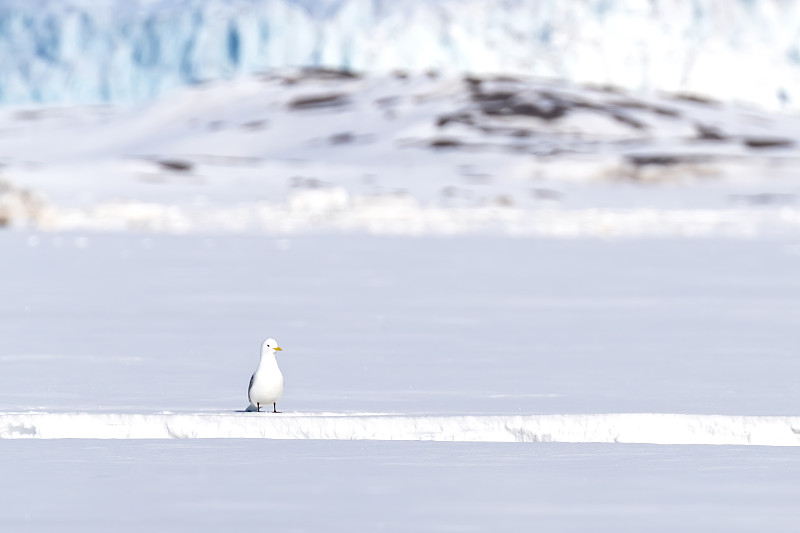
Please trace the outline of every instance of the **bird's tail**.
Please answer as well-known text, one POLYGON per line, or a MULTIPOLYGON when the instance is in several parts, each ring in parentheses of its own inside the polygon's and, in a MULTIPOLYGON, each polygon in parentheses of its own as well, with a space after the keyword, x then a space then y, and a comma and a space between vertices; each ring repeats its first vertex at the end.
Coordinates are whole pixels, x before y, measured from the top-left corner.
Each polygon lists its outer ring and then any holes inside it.
POLYGON ((245 412, 253 412, 257 411, 257 407, 252 403, 251 402, 245 410, 245 412))

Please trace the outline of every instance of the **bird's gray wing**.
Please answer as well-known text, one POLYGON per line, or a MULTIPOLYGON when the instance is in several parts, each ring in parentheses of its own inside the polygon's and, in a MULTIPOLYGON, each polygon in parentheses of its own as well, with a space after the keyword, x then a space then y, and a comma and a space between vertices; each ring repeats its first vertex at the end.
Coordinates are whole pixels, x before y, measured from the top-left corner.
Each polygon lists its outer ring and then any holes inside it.
POLYGON ((250 398, 251 389, 252 389, 255 377, 255 372, 251 377, 248 388, 248 401, 250 401, 252 402, 250 398))

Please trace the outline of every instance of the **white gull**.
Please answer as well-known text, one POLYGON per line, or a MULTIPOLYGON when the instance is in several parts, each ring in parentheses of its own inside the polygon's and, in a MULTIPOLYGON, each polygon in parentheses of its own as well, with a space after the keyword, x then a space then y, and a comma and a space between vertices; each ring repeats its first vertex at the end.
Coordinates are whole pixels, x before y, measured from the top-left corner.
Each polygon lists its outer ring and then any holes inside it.
POLYGON ((260 362, 250 380, 248 391, 248 397, 250 404, 245 411, 260 411, 261 406, 273 405, 273 412, 278 413, 276 406, 277 401, 281 398, 284 390, 284 378, 278 366, 275 351, 283 351, 274 339, 269 338, 262 343, 260 362))

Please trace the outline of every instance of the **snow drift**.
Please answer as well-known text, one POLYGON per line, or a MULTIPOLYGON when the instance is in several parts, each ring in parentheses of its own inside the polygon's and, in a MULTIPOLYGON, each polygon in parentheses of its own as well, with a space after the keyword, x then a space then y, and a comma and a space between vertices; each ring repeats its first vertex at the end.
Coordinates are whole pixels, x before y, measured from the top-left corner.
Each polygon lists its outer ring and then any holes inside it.
MULTIPOLYGON (((398 205, 368 197, 357 197, 340 206, 323 205, 312 211, 295 208, 290 204, 257 203, 229 208, 203 209, 174 205, 131 203, 101 204, 90 209, 46 207, 36 214, 32 226, 42 231, 142 231, 154 233, 181 234, 211 233, 230 234, 303 235, 320 231, 320 219, 324 221, 324 231, 343 234, 358 233, 377 235, 437 235, 504 234, 516 236, 551 238, 735 238, 793 236, 800 233, 800 210, 788 207, 775 210, 743 209, 658 209, 646 208, 624 209, 543 209, 535 211, 501 206, 456 209, 452 208, 398 205)), ((0 214, 4 205, 0 198, 0 214)))
POLYGON ((318 440, 389 440, 502 442, 630 443, 800 446, 800 417, 738 416, 672 414, 570 414, 507 416, 500 415, 464 416, 421 416, 354 414, 260 414, 254 413, 194 414, 28 413, 0 413, 0 438, 32 438, 53 439, 76 438, 113 439, 217 438, 311 439, 318 440))

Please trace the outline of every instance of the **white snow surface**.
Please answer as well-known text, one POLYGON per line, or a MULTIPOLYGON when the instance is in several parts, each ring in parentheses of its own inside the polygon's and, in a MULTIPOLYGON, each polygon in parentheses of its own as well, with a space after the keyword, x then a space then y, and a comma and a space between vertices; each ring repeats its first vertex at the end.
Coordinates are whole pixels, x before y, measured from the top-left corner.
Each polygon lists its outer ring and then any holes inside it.
POLYGON ((217 414, 245 409, 248 383, 266 333, 280 338, 286 389, 278 408, 288 413, 388 414, 403 420, 432 416, 639 413, 742 416, 797 416, 800 392, 795 383, 800 366, 796 353, 796 304, 800 289, 797 273, 800 257, 797 240, 551 240, 492 237, 411 238, 358 236, 304 237, 41 234, 0 232, 3 264, 5 294, 0 307, 0 413, 217 414))
POLYGON ((0 462, 4 481, 2 527, 12 531, 58 532, 218 531, 236 529, 263 529, 287 531, 490 531, 532 528, 558 532, 606 531, 666 533, 676 531, 698 533, 712 530, 794 532, 800 515, 796 503, 799 496, 798 448, 615 445, 436 443, 417 442, 212 440, 173 441, 49 441, 31 440, 3 441, 0 462))
POLYGON ((349 0, 326 2, 290 0, 58 0, 4 0, 0 5, 0 99, 5 103, 88 103, 129 101, 151 98, 180 86, 256 73, 285 66, 325 66, 372 72, 437 70, 443 72, 514 72, 581 83, 610 84, 640 91, 683 91, 752 102, 769 107, 799 108, 800 56, 797 39, 800 2, 793 0, 670 1, 494 0, 349 0))
POLYGON ((426 416, 314 414, 236 414, 230 413, 200 414, 20 413, 0 413, 0 438, 85 439, 248 438, 334 440, 406 440, 411 441, 621 443, 789 446, 800 446, 800 417, 759 417, 657 414, 632 414, 476 416, 426 416))

